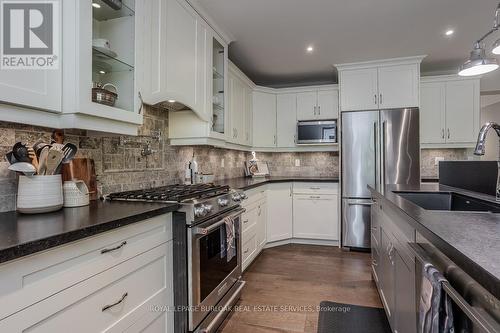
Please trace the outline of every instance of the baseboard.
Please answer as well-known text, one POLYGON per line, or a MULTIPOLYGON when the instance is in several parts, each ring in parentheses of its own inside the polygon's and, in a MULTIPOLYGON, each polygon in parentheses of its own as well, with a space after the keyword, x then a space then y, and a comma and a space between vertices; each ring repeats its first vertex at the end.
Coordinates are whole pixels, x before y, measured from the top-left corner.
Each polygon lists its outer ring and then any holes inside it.
POLYGON ((268 243, 263 247, 266 248, 271 248, 284 245, 291 244, 315 245, 338 247, 339 247, 339 241, 331 240, 317 240, 309 239, 295 238, 291 238, 293 239, 289 239, 278 241, 268 243))

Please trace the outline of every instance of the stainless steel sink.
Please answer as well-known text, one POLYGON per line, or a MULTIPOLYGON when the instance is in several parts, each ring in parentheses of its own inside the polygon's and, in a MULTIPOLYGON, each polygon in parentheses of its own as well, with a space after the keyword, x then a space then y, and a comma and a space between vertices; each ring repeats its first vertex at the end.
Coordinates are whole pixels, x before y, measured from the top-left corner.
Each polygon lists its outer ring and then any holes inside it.
POLYGON ((424 209, 428 210, 451 211, 489 212, 496 213, 500 213, 500 205, 495 203, 452 192, 422 192, 400 191, 392 191, 396 194, 424 209))

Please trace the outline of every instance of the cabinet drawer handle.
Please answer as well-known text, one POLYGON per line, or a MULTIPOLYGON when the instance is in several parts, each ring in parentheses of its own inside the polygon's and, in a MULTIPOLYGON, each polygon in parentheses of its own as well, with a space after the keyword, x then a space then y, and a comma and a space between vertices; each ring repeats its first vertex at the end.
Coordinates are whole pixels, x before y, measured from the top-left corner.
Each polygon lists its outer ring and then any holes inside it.
POLYGON ((379 99, 381 106, 383 103, 383 98, 381 92, 380 95, 379 99))
POLYGON ((319 190, 322 188, 320 187, 310 187, 311 190, 319 190))
POLYGON ((377 105, 377 94, 374 94, 374 104, 377 105))
POLYGON ((245 224, 249 222, 248 218, 247 220, 244 220, 243 223, 245 224))
POLYGON ((377 227, 376 226, 371 228, 373 231, 377 231, 377 227))
POLYGON ((247 254, 249 251, 248 247, 244 252, 244 254, 247 254))
POLYGON ((318 196, 310 196, 311 199, 319 199, 322 197, 318 196))
POLYGON ((442 139, 446 138, 445 137, 445 131, 443 127, 442 132, 442 139))
POLYGON ((114 303, 107 305, 106 305, 102 307, 102 312, 103 312, 117 305, 118 305, 123 302, 128 295, 128 292, 125 292, 119 300, 114 303))
POLYGON ((123 247, 127 244, 127 241, 123 241, 121 244, 115 247, 111 248, 109 248, 101 250, 101 254, 105 254, 106 253, 115 251, 123 247))
POLYGON ((447 138, 450 139, 450 130, 448 127, 447 132, 447 138))

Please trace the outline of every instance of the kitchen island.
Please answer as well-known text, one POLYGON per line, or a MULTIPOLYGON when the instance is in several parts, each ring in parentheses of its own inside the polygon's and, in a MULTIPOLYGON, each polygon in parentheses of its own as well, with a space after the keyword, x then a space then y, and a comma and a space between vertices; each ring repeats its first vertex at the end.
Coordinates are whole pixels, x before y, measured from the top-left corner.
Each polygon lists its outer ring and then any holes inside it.
POLYGON ((417 186, 405 185, 389 185, 384 195, 373 189, 372 193, 373 197, 406 215, 408 223, 466 272, 498 298, 500 298, 500 214, 485 212, 471 212, 426 210, 400 196, 392 191, 423 192, 453 192, 477 198, 495 203, 495 198, 491 196, 438 184, 422 184, 417 186))
POLYGON ((421 297, 422 276, 430 263, 444 274, 445 281, 441 283, 443 289, 457 306, 454 311, 455 323, 462 323, 465 318, 473 325, 475 331, 480 327, 487 332, 496 332, 500 330, 500 267, 498 257, 500 250, 500 209, 492 196, 482 194, 438 184, 422 184, 418 185, 386 185, 384 193, 370 187, 373 200, 371 208, 371 230, 372 274, 393 331, 404 332, 417 332, 418 307, 421 297))

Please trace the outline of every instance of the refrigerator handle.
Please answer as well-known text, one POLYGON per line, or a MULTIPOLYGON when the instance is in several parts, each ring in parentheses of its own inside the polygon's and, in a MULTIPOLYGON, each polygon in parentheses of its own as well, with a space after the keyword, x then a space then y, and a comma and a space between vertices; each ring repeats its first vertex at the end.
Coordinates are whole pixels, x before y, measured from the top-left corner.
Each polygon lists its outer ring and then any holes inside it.
POLYGON ((377 166, 378 161, 377 160, 377 122, 374 122, 374 148, 375 158, 374 162, 375 180, 375 189, 379 189, 378 169, 377 166))
POLYGON ((386 150, 386 121, 383 121, 382 126, 382 138, 381 155, 382 159, 381 160, 381 180, 382 182, 381 187, 382 193, 385 193, 385 186, 386 178, 385 180, 386 174, 385 170, 386 150))

